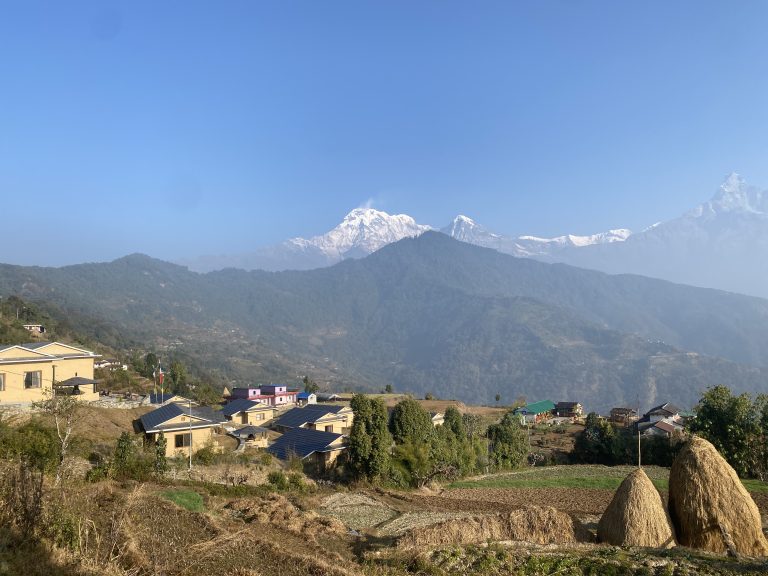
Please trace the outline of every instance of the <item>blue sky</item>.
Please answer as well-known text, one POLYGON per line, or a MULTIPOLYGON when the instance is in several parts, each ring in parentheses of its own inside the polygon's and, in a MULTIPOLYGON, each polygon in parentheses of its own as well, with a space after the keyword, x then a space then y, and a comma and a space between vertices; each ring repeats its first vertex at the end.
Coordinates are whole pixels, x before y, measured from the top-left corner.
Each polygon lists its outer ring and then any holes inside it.
POLYGON ((637 229, 678 215, 710 197, 728 172, 738 171, 751 183, 768 189, 768 44, 765 40, 768 4, 761 2, 595 2, 574 0, 517 2, 386 1, 99 2, 0 2, 0 196, 6 241, 0 244, 1 262, 52 265, 111 259, 136 251, 167 259, 214 253, 230 253, 331 229, 350 209, 365 203, 393 213, 407 213, 424 223, 441 226, 460 212, 496 231, 509 234, 591 233, 617 227, 637 229))

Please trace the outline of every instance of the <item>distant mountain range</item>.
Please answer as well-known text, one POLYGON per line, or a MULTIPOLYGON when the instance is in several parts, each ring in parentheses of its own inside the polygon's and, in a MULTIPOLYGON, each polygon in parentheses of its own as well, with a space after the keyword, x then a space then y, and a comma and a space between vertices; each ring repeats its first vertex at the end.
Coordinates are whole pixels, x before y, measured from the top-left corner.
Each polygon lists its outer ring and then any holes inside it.
POLYGON ((0 296, 15 294, 41 301, 50 301, 71 314, 78 330, 112 345, 159 350, 164 357, 177 353, 230 385, 282 380, 296 384, 305 373, 331 388, 378 390, 391 383, 396 390, 491 404, 497 392, 505 403, 519 398, 582 401, 588 408, 605 410, 613 405, 672 401, 690 407, 708 385, 727 384, 736 391, 765 392, 768 376, 768 301, 629 275, 614 276, 564 265, 513 257, 429 231, 388 245, 363 259, 347 259, 331 267, 307 271, 268 272, 231 269, 203 274, 137 254, 108 263, 49 268, 0 265, 0 296))
MULTIPOLYGON (((739 175, 731 174, 720 187, 714 197, 679 218, 655 224, 639 233, 618 229, 586 236, 566 235, 553 238, 542 238, 526 235, 514 237, 493 233, 466 216, 461 215, 439 230, 455 239, 520 257, 529 257, 548 262, 560 262, 611 273, 633 273, 703 287, 709 287, 768 298, 768 214, 768 192, 747 185, 739 175)), ((419 235, 435 228, 418 223, 408 215, 390 215, 380 210, 359 208, 349 213, 337 227, 325 234, 307 239, 297 238, 240 255, 207 256, 180 263, 195 271, 206 272, 230 267, 248 270, 305 270, 329 266, 346 259, 364 257, 392 242, 419 235)))

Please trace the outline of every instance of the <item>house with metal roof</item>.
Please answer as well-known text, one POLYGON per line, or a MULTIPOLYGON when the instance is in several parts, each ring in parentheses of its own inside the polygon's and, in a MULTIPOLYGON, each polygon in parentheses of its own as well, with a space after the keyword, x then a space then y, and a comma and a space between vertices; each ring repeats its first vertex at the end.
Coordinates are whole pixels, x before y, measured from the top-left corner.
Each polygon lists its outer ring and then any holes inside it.
POLYGON ((220 412, 208 407, 191 407, 171 402, 141 416, 138 422, 139 428, 144 434, 146 443, 155 444, 161 432, 167 441, 166 448, 166 455, 170 457, 188 454, 190 448, 194 452, 202 448, 207 444, 212 441, 214 432, 226 419, 220 412))
POLYGON ((578 418, 584 416, 584 410, 582 405, 578 402, 559 402, 556 404, 553 412, 555 416, 562 417, 578 418))
POLYGON ((221 412, 226 418, 234 423, 245 425, 252 424, 264 425, 273 419, 277 410, 275 407, 265 403, 240 398, 236 398, 224 405, 221 412))
POLYGON ((551 417, 556 404, 549 400, 544 400, 536 402, 515 409, 514 414, 519 416, 522 424, 534 424, 551 417))
POLYGON ((281 460, 288 460, 293 457, 306 461, 310 460, 321 469, 326 469, 335 463, 338 457, 346 448, 343 435, 330 432, 301 428, 293 428, 286 432, 266 450, 281 460))
POLYGON ((197 402, 177 394, 171 393, 149 393, 143 402, 143 404, 156 405, 163 405, 171 402, 179 404, 187 405, 191 402, 193 406, 197 406, 197 402))
POLYGON ((268 442, 270 433, 275 434, 275 433, 264 427, 249 425, 229 432, 230 435, 237 439, 240 443, 240 445, 264 448, 268 447, 268 442))
POLYGON ((297 390, 290 390, 284 385, 269 384, 256 387, 236 387, 232 389, 231 398, 238 398, 258 401, 269 404, 273 406, 284 406, 295 405, 298 392, 297 390))
POLYGON ((0 405, 9 404, 26 404, 40 401, 53 393, 60 394, 76 395, 79 400, 88 401, 98 400, 97 382, 94 378, 94 363, 99 355, 87 350, 58 342, 35 342, 13 345, 0 345, 0 405))
POLYGON ((337 405, 326 405, 314 404, 292 409, 284 413, 274 423, 274 428, 284 432, 291 429, 302 428, 341 434, 348 434, 351 428, 354 415, 352 410, 349 406, 337 405))
POLYGON ((297 404, 300 406, 304 406, 310 404, 317 404, 317 397, 315 393, 307 392, 299 392, 297 395, 297 404))

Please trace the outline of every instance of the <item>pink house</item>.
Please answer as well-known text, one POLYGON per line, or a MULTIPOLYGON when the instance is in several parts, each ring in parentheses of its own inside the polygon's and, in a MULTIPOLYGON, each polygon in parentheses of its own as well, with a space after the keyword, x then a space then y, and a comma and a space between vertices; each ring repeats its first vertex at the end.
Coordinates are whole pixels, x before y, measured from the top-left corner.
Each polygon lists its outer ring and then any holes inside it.
POLYGON ((273 406, 296 405, 298 391, 295 390, 289 391, 285 385, 271 385, 263 385, 257 388, 250 387, 246 388, 233 388, 231 395, 231 399, 239 398, 261 402, 273 406))

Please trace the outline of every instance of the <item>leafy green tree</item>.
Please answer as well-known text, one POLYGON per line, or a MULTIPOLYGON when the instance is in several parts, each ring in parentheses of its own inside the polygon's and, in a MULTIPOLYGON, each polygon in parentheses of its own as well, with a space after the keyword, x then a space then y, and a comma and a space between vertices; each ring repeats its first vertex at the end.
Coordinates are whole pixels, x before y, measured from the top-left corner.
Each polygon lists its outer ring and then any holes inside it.
POLYGON ((201 405, 208 406, 212 406, 218 404, 221 400, 221 392, 217 391, 209 383, 202 383, 204 384, 199 384, 194 388, 193 395, 194 400, 201 405))
POLYGON ((400 401, 394 408, 390 417, 389 424, 389 429, 396 443, 401 444, 410 439, 422 441, 431 437, 434 432, 434 428, 431 419, 430 414, 422 407, 420 403, 411 397, 409 397, 400 401))
POLYGON ((484 432, 482 424, 482 420, 480 416, 475 414, 465 413, 462 416, 462 420, 464 428, 469 439, 473 441, 479 438, 484 432))
POLYGON ((391 384, 387 384, 384 390, 386 394, 392 394, 393 392, 393 388, 391 384))
POLYGON ((379 399, 374 399, 362 394, 355 394, 351 402, 354 418, 349 440, 349 455, 350 467, 356 477, 376 481, 384 476, 390 468, 390 449, 392 442, 392 438, 387 428, 387 414, 385 404, 379 399))
POLYGON ((167 440, 162 432, 159 432, 155 445, 154 473, 159 478, 163 478, 168 470, 168 465, 166 453, 167 445, 167 440))
POLYGON ((491 464, 500 469, 518 467, 524 463, 529 450, 527 435, 526 431, 520 423, 519 418, 509 411, 498 424, 494 424, 488 427, 487 434, 489 442, 489 457, 491 464))
POLYGON ((145 355, 142 371, 140 369, 140 373, 147 378, 153 378, 153 372, 155 372, 159 362, 157 355, 152 352, 150 352, 145 355))
POLYGON ((136 445, 132 436, 129 432, 123 432, 118 439, 115 449, 112 468, 113 474, 118 478, 122 478, 130 475, 132 468, 137 457, 137 450, 136 445))
POLYGON ((747 393, 735 397, 727 386, 716 386, 707 390, 695 408, 696 416, 690 426, 690 430, 711 442, 741 477, 753 473, 755 466, 755 452, 759 454, 763 436, 761 422, 763 409, 759 402, 754 404, 747 393))
POLYGON ((177 390, 186 387, 187 379, 187 372, 185 367, 179 360, 174 360, 171 364, 169 370, 169 377, 173 385, 173 390, 177 390))
POLYGON ((463 439, 467 437, 467 435, 462 414, 455 407, 451 406, 446 409, 444 416, 444 421, 443 426, 451 431, 457 439, 463 439))
POLYGON ((305 375, 302 381, 304 385, 304 392, 311 393, 317 393, 319 390, 319 385, 314 381, 305 375))
MULTIPOLYGON (((599 418, 596 413, 592 412, 587 415, 584 430, 577 435, 571 456, 576 462, 609 465, 624 463, 631 459, 628 454, 629 447, 624 435, 620 434, 609 422, 599 418)), ((636 462, 636 448, 633 455, 636 462)))

